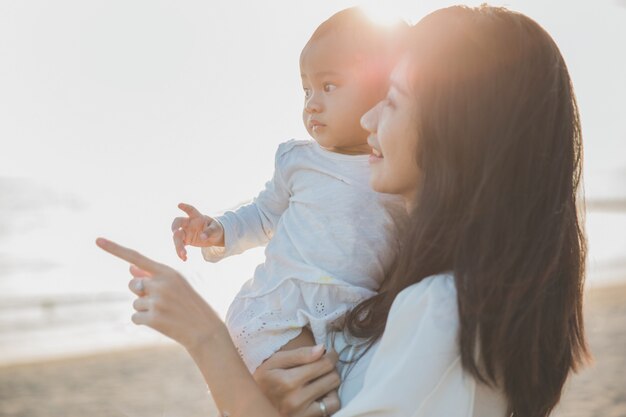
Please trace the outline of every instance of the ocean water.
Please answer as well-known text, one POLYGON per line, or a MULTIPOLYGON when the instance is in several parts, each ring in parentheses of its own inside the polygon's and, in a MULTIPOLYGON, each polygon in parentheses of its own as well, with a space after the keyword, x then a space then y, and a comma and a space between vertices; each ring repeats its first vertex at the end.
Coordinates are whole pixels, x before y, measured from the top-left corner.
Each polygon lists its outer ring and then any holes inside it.
MULTIPOLYGON (((115 198, 102 198, 101 193, 85 191, 80 195, 65 188, 51 186, 44 180, 0 178, 0 320, 0 365, 56 357, 157 343, 168 343, 168 339, 149 328, 131 323, 133 294, 126 288, 130 277, 127 264, 101 251, 94 243, 97 236, 107 236, 177 268, 223 317, 229 302, 243 282, 251 276, 254 266, 262 260, 262 249, 254 249, 239 257, 212 264, 202 261, 198 250, 190 250, 190 260, 185 264, 176 257, 171 237, 170 225, 173 218, 179 214, 174 197, 155 193, 155 198, 143 198, 124 209, 121 202, 130 198, 118 190, 115 198)), ((127 194, 135 193, 131 186, 127 194)))
MULTIPOLYGON (((0 178, 0 193, 3 197, 0 204, 0 365, 132 346, 170 342, 165 337, 146 327, 134 325, 131 321, 133 296, 126 287, 130 278, 125 263, 105 254, 94 245, 96 236, 104 235, 136 248, 147 255, 176 267, 223 317, 229 302, 243 282, 252 275, 254 267, 262 260, 262 249, 256 249, 216 264, 205 263, 197 250, 190 250, 190 260, 184 264, 175 256, 169 226, 174 216, 178 215, 176 207, 166 203, 175 200, 174 196, 163 193, 133 202, 133 208, 123 207, 124 193, 119 191, 118 198, 107 203, 93 191, 80 194, 49 185, 44 180, 0 178)), ((626 281, 626 210, 588 211, 586 220, 589 243, 588 286, 610 285, 626 281)), ((126 193, 133 194, 130 186, 126 193)))

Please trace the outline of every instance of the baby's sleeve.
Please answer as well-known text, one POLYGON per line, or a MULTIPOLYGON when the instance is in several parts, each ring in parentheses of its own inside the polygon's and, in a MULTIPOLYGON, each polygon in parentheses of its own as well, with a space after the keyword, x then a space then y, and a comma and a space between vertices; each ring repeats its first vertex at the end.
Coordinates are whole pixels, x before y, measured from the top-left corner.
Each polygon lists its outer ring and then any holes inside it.
POLYGON ((275 157, 274 172, 272 179, 267 182, 264 188, 252 202, 241 206, 235 210, 228 211, 215 219, 224 227, 224 247, 211 247, 201 248, 204 259, 210 262, 216 262, 226 257, 239 254, 250 248, 266 245, 271 238, 282 214, 289 205, 290 192, 283 176, 285 165, 283 156, 289 148, 285 149, 289 142, 280 145, 275 157))
POLYGON ((431 417, 435 416, 464 417, 472 414, 475 380, 463 372, 457 339, 459 329, 458 310, 453 277, 446 275, 438 275, 427 279, 406 289, 399 294, 393 304, 388 317, 386 329, 373 356, 365 375, 362 389, 347 405, 333 416, 338 417, 366 416, 371 417, 431 417))

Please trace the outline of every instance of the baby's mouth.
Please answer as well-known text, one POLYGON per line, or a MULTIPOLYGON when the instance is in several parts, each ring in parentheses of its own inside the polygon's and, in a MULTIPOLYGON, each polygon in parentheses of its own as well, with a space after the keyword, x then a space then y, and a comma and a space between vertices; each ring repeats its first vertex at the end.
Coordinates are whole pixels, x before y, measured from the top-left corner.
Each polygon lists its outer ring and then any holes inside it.
POLYGON ((316 120, 312 120, 308 122, 311 130, 315 131, 320 128, 324 127, 326 126, 322 123, 316 120))

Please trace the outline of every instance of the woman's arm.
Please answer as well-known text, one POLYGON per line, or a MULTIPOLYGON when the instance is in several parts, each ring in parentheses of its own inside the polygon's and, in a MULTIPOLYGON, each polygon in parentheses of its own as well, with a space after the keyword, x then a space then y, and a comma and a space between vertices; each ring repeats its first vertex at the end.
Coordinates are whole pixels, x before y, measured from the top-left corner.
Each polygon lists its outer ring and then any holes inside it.
POLYGON ((210 336, 194 347, 185 347, 201 372, 210 390, 212 396, 218 408, 224 416, 232 417, 239 416, 280 416, 278 411, 260 389, 248 371, 235 348, 224 325, 218 330, 213 332, 210 336))
POLYGON ((203 247, 201 251, 205 260, 212 262, 218 262, 224 258, 239 254, 251 248, 267 245, 272 236, 283 212, 288 208, 290 195, 289 189, 281 173, 285 169, 281 161, 281 157, 288 147, 286 144, 281 144, 276 152, 273 178, 266 182, 264 188, 253 201, 234 210, 230 210, 215 219, 222 225, 224 232, 224 246, 217 246, 203 247))
MULTIPOLYGON (((315 400, 336 389, 339 384, 339 377, 335 369, 337 357, 334 352, 324 353, 324 348, 307 347, 277 353, 261 365, 255 373, 259 386, 248 371, 238 353, 223 322, 213 310, 182 276, 170 267, 153 261, 136 252, 104 239, 97 239, 97 245, 106 251, 131 263, 130 271, 134 278, 129 283, 130 290, 138 296, 133 305, 137 312, 131 318, 135 324, 148 326, 180 343, 187 350, 205 379, 215 402, 224 415, 234 416, 279 416, 279 409, 284 416, 297 417, 319 417, 320 409, 315 400)), ((339 399, 331 394, 324 399, 329 415, 339 409, 339 399)))
POLYGON ((131 271, 134 277, 129 283, 129 288, 138 296, 133 305, 137 312, 131 317, 134 323, 148 326, 180 343, 188 351, 203 375, 215 402, 222 413, 231 417, 245 416, 280 417, 279 413, 260 389, 248 371, 233 344, 224 323, 213 310, 180 274, 168 266, 155 262, 132 250, 103 239, 95 241, 100 248, 132 264, 131 271))

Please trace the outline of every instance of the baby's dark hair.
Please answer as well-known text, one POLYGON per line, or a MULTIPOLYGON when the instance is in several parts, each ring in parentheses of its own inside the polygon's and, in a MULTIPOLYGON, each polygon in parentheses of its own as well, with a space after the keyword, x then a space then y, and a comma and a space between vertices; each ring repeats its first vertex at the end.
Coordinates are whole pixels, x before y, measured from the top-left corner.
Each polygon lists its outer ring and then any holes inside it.
POLYGON ((303 49, 306 50, 309 44, 331 34, 345 36, 352 47, 354 45, 355 57, 374 59, 388 62, 393 66, 405 49, 410 26, 405 21, 399 20, 394 25, 381 25, 376 23, 365 14, 363 10, 357 7, 352 7, 337 12, 319 25, 303 49))

